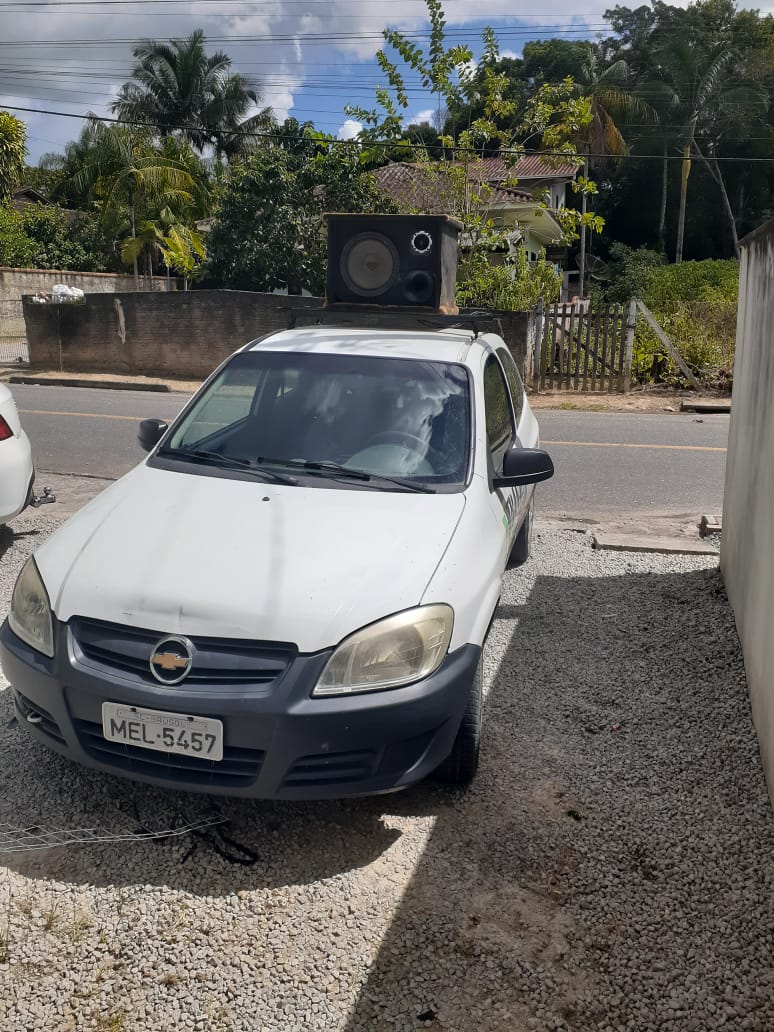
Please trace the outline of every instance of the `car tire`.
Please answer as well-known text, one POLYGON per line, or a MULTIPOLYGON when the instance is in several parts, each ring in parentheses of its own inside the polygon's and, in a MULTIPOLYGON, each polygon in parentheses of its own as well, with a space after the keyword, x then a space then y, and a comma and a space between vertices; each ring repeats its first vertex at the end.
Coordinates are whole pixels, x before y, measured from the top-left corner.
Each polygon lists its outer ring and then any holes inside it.
POLYGON ((518 567, 527 562, 531 553, 533 535, 534 515, 534 493, 520 529, 513 544, 508 563, 508 567, 518 567))
POLYGON ((472 782, 478 767, 481 737, 483 700, 483 649, 472 681, 466 708, 450 754, 436 770, 435 776, 437 780, 449 786, 466 787, 472 782))

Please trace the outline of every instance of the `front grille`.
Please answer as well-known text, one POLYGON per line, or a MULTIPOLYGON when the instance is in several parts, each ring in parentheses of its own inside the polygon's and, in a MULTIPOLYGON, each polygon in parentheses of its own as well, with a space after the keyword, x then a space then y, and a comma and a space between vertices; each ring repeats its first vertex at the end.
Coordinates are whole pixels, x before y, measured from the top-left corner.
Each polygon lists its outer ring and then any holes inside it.
MULTIPOLYGON (((186 687, 200 685, 251 688, 266 691, 285 671, 297 653, 295 647, 288 644, 214 638, 191 637, 195 651, 191 670, 185 679, 186 687)), ((76 617, 70 624, 72 639, 77 648, 79 665, 102 670, 117 671, 146 683, 157 684, 150 671, 150 657, 153 650, 166 633, 76 617)))
POLYGON ((376 753, 372 750, 320 754, 304 756, 297 760, 285 776, 283 783, 284 787, 291 788, 312 785, 326 785, 350 783, 364 780, 372 775, 376 753))
POLYGON ((46 711, 26 698, 20 692, 15 691, 16 703, 26 725, 32 727, 58 742, 64 744, 65 740, 54 718, 46 711), (29 716, 40 719, 28 720, 29 716))
POLYGON ((245 787, 253 783, 258 777, 265 755, 263 751, 224 746, 222 761, 215 761, 141 748, 107 740, 103 737, 101 724, 79 720, 74 723, 82 748, 94 759, 114 768, 176 782, 219 787, 245 787))

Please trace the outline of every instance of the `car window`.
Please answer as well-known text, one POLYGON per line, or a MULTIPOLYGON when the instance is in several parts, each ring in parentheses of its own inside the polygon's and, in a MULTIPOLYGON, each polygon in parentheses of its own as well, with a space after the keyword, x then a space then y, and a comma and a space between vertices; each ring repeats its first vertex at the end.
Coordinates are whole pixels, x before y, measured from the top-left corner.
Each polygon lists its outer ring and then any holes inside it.
POLYGON ((254 376, 246 375, 245 370, 230 365, 222 373, 185 420, 183 429, 175 436, 174 447, 191 447, 216 432, 237 424, 249 415, 259 385, 254 376))
POLYGON ((522 381, 511 353, 506 348, 498 348, 497 353, 504 370, 510 391, 515 420, 517 427, 520 421, 524 407, 525 393, 522 381))
POLYGON ((514 433, 509 397, 504 377, 498 360, 491 354, 487 359, 484 370, 485 415, 488 442, 491 451, 497 451, 510 441, 514 433))
POLYGON ((376 475, 414 478, 432 484, 463 484, 467 478, 472 424, 468 372, 463 366, 451 363, 390 358, 343 353, 325 353, 258 351, 238 354, 171 431, 168 449, 211 450, 227 459, 334 463, 376 475))

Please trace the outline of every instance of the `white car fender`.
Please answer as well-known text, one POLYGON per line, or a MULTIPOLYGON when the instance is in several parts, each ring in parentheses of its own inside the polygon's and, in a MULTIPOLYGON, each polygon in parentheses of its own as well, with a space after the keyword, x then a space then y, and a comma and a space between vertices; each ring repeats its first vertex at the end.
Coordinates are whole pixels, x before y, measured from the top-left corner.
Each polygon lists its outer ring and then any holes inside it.
POLYGON ((465 644, 482 645, 500 596, 503 570, 505 565, 504 546, 507 530, 491 502, 487 481, 475 476, 467 491, 465 510, 453 536, 423 595, 422 604, 445 602, 454 609, 454 627, 449 649, 450 653, 465 644))

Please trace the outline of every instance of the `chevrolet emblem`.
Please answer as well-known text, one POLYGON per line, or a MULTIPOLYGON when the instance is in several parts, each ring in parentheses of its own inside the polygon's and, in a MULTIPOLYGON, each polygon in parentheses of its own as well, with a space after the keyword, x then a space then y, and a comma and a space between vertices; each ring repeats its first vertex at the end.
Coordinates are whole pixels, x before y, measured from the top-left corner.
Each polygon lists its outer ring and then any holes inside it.
POLYGON ((151 653, 149 666, 153 677, 159 682, 166 685, 175 685, 184 679, 191 670, 195 648, 192 642, 183 637, 171 636, 159 641, 151 653))
POLYGON ((158 653, 153 657, 152 661, 156 666, 165 671, 172 671, 185 669, 189 665, 190 659, 179 656, 173 653, 158 653))

